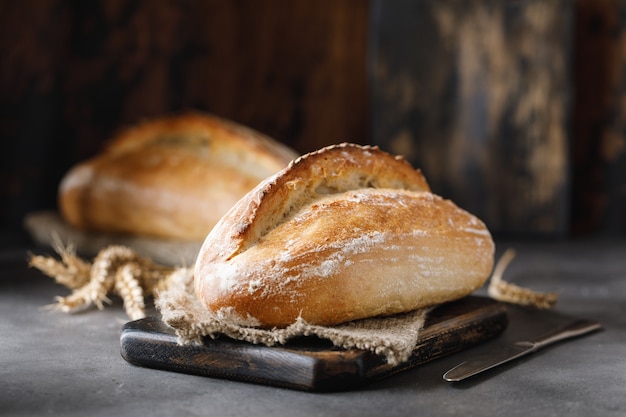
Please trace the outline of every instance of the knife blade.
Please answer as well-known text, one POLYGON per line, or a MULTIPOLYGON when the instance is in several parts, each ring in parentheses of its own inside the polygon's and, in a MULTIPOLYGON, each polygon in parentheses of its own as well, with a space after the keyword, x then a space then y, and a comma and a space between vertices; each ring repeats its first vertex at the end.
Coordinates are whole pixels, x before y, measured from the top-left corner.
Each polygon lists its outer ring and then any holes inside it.
POLYGON ((572 322, 547 333, 537 338, 529 340, 521 340, 513 343, 496 351, 484 351, 468 360, 463 362, 449 370, 443 375, 443 379, 450 382, 458 382, 503 364, 514 360, 550 345, 563 340, 583 335, 599 329, 602 327, 599 322, 590 320, 580 319, 572 322))

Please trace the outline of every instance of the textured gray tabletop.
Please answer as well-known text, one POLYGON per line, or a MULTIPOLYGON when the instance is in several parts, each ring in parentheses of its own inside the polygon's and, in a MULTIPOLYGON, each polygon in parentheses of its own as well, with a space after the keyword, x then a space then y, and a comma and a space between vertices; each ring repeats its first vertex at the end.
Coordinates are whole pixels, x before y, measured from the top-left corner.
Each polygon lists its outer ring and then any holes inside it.
POLYGON ((65 295, 68 291, 35 270, 26 268, 27 251, 13 249, 0 252, 0 415, 17 416, 37 415, 92 416, 343 416, 490 416, 626 416, 626 242, 585 242, 520 243, 498 243, 499 253, 510 246, 519 253, 505 274, 507 280, 540 291, 558 291, 560 295, 557 312, 601 321, 604 327, 602 331, 556 345, 464 382, 453 384, 442 380, 442 374, 460 361, 468 351, 440 359, 354 391, 333 393, 310 393, 136 367, 124 361, 120 355, 119 336, 126 319, 118 299, 104 311, 92 310, 72 315, 49 311, 41 307, 53 302, 56 295, 65 295))

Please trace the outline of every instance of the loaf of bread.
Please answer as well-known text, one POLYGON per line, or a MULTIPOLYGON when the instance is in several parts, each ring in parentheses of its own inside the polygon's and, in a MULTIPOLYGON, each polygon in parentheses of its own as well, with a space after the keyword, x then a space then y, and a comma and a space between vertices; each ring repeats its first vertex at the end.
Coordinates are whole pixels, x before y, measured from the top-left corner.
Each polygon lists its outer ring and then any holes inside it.
POLYGON ((205 240, 195 264, 194 279, 196 294, 208 310, 220 318, 241 325, 266 328, 287 326, 300 317, 311 324, 332 325, 363 318, 400 313, 461 298, 481 287, 489 276, 493 265, 494 245, 490 234, 483 222, 451 202, 431 193, 423 175, 402 158, 389 155, 375 147, 340 144, 300 157, 283 170, 260 184, 236 204, 218 223, 205 240))
POLYGON ((59 207, 61 215, 68 224, 80 230, 157 237, 201 242, 219 219, 242 197, 262 180, 286 167, 297 155, 294 151, 270 138, 234 122, 206 114, 191 112, 149 120, 125 129, 112 139, 100 154, 72 168, 63 178, 59 188, 59 207))

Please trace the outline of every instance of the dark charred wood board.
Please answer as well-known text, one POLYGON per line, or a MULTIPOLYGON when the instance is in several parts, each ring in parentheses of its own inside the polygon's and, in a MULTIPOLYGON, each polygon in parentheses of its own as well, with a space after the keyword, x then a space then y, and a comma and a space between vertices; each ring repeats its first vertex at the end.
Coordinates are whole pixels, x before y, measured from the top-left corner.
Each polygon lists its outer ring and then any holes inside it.
POLYGON ((314 337, 300 337, 284 345, 270 347, 234 340, 226 337, 206 338, 201 345, 179 345, 174 331, 155 316, 130 322, 124 325, 121 336, 121 355, 129 363, 140 366, 178 372, 268 385, 307 391, 336 391, 353 389, 441 357, 460 351, 497 336, 504 331, 508 324, 507 310, 503 304, 484 297, 470 296, 459 300, 439 306, 431 312, 421 332, 416 348, 408 361, 395 366, 387 364, 383 358, 365 350, 347 350, 334 347, 330 342, 314 337))

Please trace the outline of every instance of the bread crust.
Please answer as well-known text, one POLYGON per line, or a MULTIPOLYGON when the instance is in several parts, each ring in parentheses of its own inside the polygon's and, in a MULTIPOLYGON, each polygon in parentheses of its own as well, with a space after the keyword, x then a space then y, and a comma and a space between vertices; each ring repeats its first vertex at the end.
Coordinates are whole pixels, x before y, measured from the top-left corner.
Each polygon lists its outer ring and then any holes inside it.
POLYGON ((459 298, 471 293, 484 284, 493 266, 494 244, 487 228, 479 219, 431 192, 423 175, 400 157, 394 157, 374 147, 342 144, 325 148, 297 159, 281 172, 267 179, 237 203, 218 223, 205 240, 195 266, 195 284, 198 297, 212 313, 238 324, 262 327, 285 327, 300 317, 312 324, 332 325, 363 318, 405 312, 459 298))
POLYGON ((111 140, 100 154, 73 167, 63 178, 59 188, 59 209, 64 219, 71 225, 82 230, 112 232, 186 240, 203 240, 211 229, 233 204, 265 178, 283 169, 297 154, 287 147, 262 134, 228 120, 207 114, 187 112, 181 114, 149 120, 123 130, 111 140))

